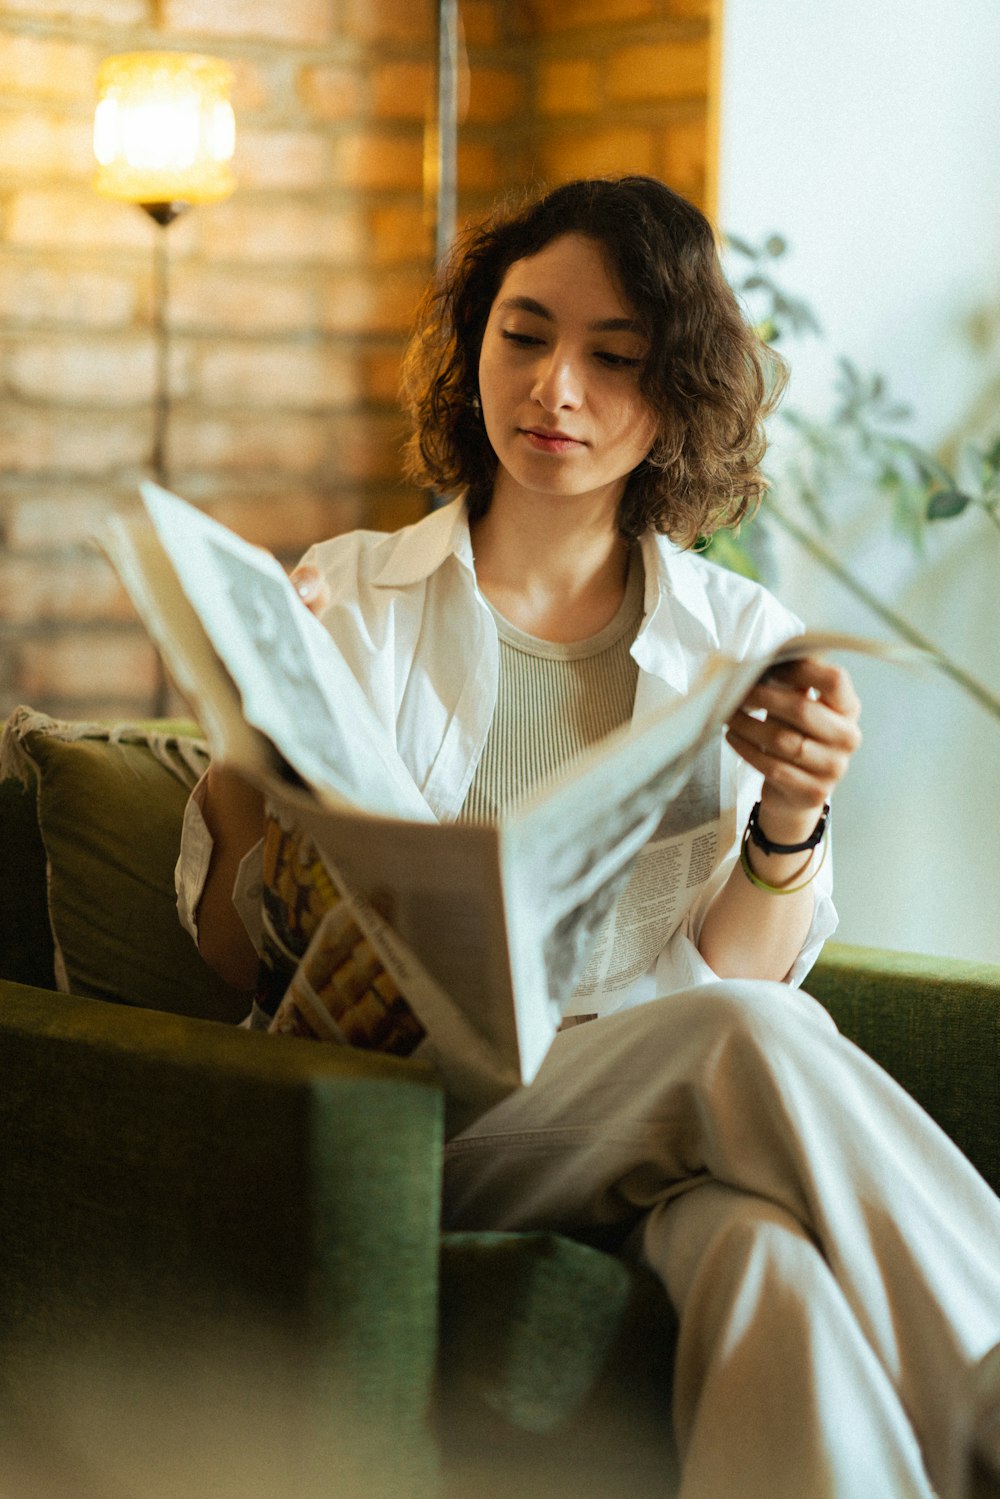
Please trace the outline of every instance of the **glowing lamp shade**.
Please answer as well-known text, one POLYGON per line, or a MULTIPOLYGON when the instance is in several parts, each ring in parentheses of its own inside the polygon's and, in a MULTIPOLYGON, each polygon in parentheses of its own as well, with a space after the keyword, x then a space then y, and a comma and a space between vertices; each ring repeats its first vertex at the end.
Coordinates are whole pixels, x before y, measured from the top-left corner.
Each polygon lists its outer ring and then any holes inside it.
POLYGON ((94 153, 99 164, 94 187, 108 197, 144 205, 166 203, 189 204, 216 201, 230 195, 236 183, 230 166, 235 144, 235 120, 229 97, 232 85, 231 68, 220 60, 200 55, 164 52, 138 52, 106 57, 98 71, 98 99, 94 123, 94 153))

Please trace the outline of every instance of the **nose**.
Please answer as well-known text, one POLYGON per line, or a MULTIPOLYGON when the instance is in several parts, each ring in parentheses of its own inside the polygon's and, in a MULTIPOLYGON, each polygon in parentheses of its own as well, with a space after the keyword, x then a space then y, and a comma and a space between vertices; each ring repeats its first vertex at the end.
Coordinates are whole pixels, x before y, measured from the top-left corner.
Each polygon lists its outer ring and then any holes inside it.
POLYGON ((554 412, 566 409, 577 409, 583 401, 583 386, 581 372, 577 362, 570 352, 558 346, 544 352, 539 362, 532 390, 532 399, 548 411, 554 412))

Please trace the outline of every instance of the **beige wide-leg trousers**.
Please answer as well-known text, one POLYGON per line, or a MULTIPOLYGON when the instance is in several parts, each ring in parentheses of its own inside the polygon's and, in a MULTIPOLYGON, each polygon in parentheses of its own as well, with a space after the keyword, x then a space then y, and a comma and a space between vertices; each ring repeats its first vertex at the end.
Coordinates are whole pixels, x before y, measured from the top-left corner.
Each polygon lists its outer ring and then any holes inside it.
POLYGON ((865 1499, 907 1499, 950 1490, 960 1398, 972 1365, 1000 1340, 1000 1201, 936 1125, 873 1061, 838 1033, 826 1011, 809 996, 775 983, 729 982, 704 986, 561 1032, 537 1077, 449 1142, 445 1160, 445 1220, 447 1228, 554 1229, 598 1241, 606 1232, 631 1230, 642 1255, 662 1279, 680 1317, 673 1420, 682 1457, 682 1499, 865 1499))

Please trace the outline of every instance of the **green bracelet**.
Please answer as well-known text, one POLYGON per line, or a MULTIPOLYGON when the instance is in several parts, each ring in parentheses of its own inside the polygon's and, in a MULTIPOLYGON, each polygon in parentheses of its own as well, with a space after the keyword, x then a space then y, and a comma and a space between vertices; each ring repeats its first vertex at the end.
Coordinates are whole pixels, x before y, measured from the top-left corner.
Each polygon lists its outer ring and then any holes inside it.
POLYGON ((740 864, 746 877, 756 888, 773 895, 786 895, 798 892, 808 887, 816 878, 824 864, 827 856, 829 845, 828 839, 824 838, 823 843, 822 854, 815 868, 806 880, 796 885, 779 887, 768 884, 759 877, 751 866, 748 853, 750 834, 748 829, 744 834, 740 855, 740 864))

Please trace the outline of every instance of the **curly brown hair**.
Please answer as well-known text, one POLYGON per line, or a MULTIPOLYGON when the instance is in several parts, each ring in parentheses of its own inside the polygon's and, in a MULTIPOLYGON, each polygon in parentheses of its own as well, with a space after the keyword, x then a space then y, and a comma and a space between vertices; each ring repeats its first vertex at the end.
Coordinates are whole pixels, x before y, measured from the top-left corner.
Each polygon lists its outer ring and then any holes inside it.
POLYGON ((503 203, 486 219, 460 234, 438 277, 424 295, 403 367, 402 396, 413 427, 406 454, 409 477, 442 494, 465 490, 471 520, 479 519, 489 507, 497 463, 478 409, 478 363, 488 316, 509 267, 568 232, 597 240, 650 345, 639 386, 658 418, 659 434, 649 454, 629 477, 619 509, 619 530, 630 540, 652 527, 686 547, 722 528, 735 526, 757 508, 766 484, 759 467, 766 447, 763 422, 780 398, 787 377, 784 362, 758 338, 722 273, 712 227, 697 208, 655 178, 636 176, 574 180, 538 197, 503 203))

